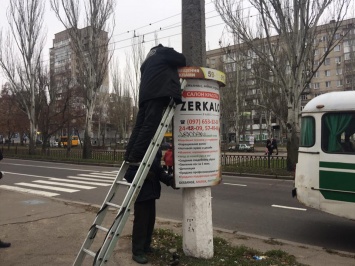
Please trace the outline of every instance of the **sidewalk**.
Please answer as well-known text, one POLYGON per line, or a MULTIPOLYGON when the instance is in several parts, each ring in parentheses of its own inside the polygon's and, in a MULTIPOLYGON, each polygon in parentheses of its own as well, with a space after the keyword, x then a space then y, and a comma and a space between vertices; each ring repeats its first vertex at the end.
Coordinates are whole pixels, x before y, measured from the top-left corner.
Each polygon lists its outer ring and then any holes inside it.
MULTIPOLYGON (((92 206, 69 202, 23 193, 0 190, 0 237, 3 241, 11 242, 11 248, 0 249, 0 264, 8 266, 29 266, 48 265, 55 266, 72 265, 84 239, 96 215, 96 209, 92 206)), ((266 238, 262 238, 257 236, 215 229, 214 235, 225 239, 236 245, 242 245, 262 251, 280 249, 295 256, 298 262, 314 266, 346 266, 355 265, 354 254, 344 253, 329 253, 321 248, 274 239, 282 244, 271 244, 265 243, 266 238)), ((129 265, 140 265, 131 260, 131 247, 130 238, 132 227, 132 217, 129 218, 122 235, 108 265, 124 266, 129 265)), ((157 219, 156 228, 168 228, 181 235, 181 222, 157 219)), ((90 265, 91 260, 87 260, 83 265, 90 265)), ((107 215, 112 217, 113 222, 113 213, 107 215)))

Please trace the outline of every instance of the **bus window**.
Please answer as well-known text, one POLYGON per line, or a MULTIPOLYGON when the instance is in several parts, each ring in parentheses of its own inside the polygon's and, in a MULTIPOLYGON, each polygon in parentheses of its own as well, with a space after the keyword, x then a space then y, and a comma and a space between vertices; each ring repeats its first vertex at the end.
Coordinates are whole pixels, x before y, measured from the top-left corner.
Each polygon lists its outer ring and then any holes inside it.
POLYGON ((328 113, 323 116, 322 121, 322 148, 325 152, 332 153, 355 153, 355 113, 328 113))
POLYGON ((312 147, 315 143, 315 120, 313 117, 309 116, 304 116, 306 117, 302 117, 301 122, 301 133, 300 146, 303 147, 312 147))

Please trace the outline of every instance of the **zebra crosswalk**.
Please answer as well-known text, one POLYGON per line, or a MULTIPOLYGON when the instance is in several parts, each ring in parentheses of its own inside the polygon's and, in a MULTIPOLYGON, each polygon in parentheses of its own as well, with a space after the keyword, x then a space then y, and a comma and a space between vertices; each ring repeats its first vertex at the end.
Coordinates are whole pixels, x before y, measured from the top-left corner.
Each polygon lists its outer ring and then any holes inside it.
MULTIPOLYGON (((117 171, 106 171, 102 172, 94 172, 86 174, 78 174, 74 176, 68 176, 65 178, 59 178, 40 176, 33 176, 31 177, 42 178, 28 182, 19 182, 12 185, 0 185, 0 188, 3 189, 33 194, 50 197, 58 196, 62 193, 74 193, 85 190, 91 190, 100 187, 106 187, 111 185, 117 175, 117 171)), ((16 173, 4 173, 7 175, 15 175, 16 173)))

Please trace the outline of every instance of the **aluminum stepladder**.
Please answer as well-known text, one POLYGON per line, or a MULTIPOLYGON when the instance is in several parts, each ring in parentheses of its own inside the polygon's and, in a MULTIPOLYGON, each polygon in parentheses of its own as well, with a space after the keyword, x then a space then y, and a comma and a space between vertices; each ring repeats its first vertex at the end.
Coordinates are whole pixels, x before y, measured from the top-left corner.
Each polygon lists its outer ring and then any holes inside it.
MULTIPOLYGON (((159 126, 144 156, 142 161, 139 165, 138 169, 132 183, 124 182, 124 176, 129 166, 139 164, 131 164, 124 161, 119 170, 113 183, 110 188, 102 205, 96 216, 96 217, 78 254, 73 265, 75 266, 82 265, 86 255, 93 257, 93 265, 97 266, 102 265, 106 265, 113 251, 124 228, 126 222, 130 214, 131 208, 135 201, 138 195, 146 177, 159 149, 165 133, 170 123, 175 112, 176 105, 172 99, 165 111, 159 126), (99 229, 107 233, 104 241, 100 249, 96 252, 89 250, 99 229), (118 210, 117 214, 110 228, 101 227, 109 207, 117 208, 118 210), (119 185, 129 186, 128 191, 121 205, 118 205, 111 202, 117 192, 119 185)), ((186 82, 184 79, 181 83, 182 91, 186 84, 186 82)))

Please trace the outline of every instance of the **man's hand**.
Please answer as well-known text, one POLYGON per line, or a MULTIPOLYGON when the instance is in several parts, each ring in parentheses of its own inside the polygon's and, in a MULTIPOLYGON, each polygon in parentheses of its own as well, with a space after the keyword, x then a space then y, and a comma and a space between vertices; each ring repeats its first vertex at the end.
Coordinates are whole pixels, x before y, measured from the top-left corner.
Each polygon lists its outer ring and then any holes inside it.
POLYGON ((170 185, 173 189, 177 190, 181 188, 177 188, 175 185, 174 179, 172 176, 169 182, 169 187, 170 185))

